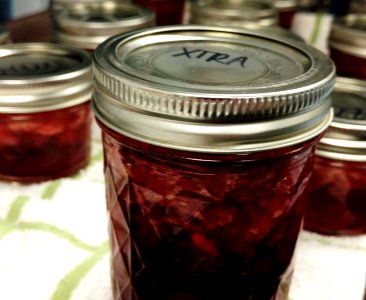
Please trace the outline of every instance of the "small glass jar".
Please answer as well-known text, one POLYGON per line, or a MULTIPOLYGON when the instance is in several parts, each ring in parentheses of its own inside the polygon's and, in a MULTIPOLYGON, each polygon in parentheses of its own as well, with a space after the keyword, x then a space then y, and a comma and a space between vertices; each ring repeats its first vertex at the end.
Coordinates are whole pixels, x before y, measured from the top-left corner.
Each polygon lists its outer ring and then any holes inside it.
POLYGON ((366 233, 366 124, 366 82, 353 79, 338 77, 332 99, 335 115, 334 120, 319 144, 317 149, 313 176, 309 185, 309 202, 305 220, 305 229, 328 235, 350 235, 366 233))
POLYGON ((297 0, 274 0, 273 3, 274 7, 278 9, 279 24, 282 28, 286 29, 290 29, 297 9, 297 0))
POLYGON ((56 35, 57 39, 60 43, 69 45, 84 49, 92 52, 104 40, 113 35, 152 26, 155 24, 155 14, 150 10, 141 6, 126 2, 119 2, 107 1, 109 2, 89 3, 83 3, 75 4, 67 8, 65 8, 55 15, 55 21, 57 29, 56 35))
POLYGON ((350 77, 365 80, 366 78, 366 14, 351 14, 335 20, 333 23, 329 39, 329 45, 330 55, 337 67, 337 75, 346 77, 350 77))
POLYGON ((6 44, 10 42, 10 37, 9 33, 4 27, 0 26, 0 45, 2 45, 6 44))
POLYGON ((330 100, 327 96, 332 90, 335 74, 334 64, 325 55, 302 43, 253 31, 202 26, 173 26, 140 31, 133 34, 116 36, 101 44, 94 53, 95 92, 92 101, 92 106, 103 133, 107 203, 110 220, 110 237, 112 253, 114 300, 147 299, 239 299, 284 300, 291 275, 291 263, 298 235, 301 228, 305 205, 303 194, 311 173, 316 142, 331 120, 330 100))
POLYGON ((54 44, 39 43, 15 44, 0 46, 0 179, 25 183, 38 182, 71 175, 86 166, 89 157, 91 116, 89 100, 92 92, 91 59, 87 52, 74 48, 54 44))
POLYGON ((160 26, 163 25, 171 25, 182 24, 183 22, 185 8, 185 4, 186 0, 132 0, 132 2, 148 8, 155 12, 156 16, 156 24, 160 26))
POLYGON ((221 0, 198 0, 191 3, 190 8, 190 19, 189 23, 193 24, 226 26, 245 27, 246 25, 259 26, 273 26, 278 24, 278 15, 277 10, 271 3, 255 0, 231 0, 227 1, 221 0))

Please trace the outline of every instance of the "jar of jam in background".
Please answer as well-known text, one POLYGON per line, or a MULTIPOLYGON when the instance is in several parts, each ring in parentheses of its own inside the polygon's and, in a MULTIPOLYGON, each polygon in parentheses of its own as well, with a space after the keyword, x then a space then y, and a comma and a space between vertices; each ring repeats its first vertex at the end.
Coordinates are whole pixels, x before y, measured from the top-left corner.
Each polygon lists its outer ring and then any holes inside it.
POLYGON ((333 23, 329 39, 329 45, 330 55, 337 67, 337 75, 345 77, 349 77, 366 80, 366 14, 352 14, 336 19, 333 23))
POLYGON ((103 133, 107 204, 110 221, 110 235, 113 269, 114 300, 127 299, 212 299, 287 299, 286 293, 292 268, 291 263, 305 208, 305 199, 303 195, 311 173, 316 142, 331 120, 331 104, 328 96, 332 90, 335 74, 334 65, 328 57, 303 43, 262 35, 258 32, 202 26, 174 26, 140 31, 135 33, 115 36, 100 45, 94 53, 95 92, 92 101, 92 106, 103 133))
POLYGON ((366 233, 366 81, 338 77, 335 90, 332 95, 332 100, 335 113, 334 120, 319 144, 317 150, 313 175, 309 185, 309 201, 305 221, 305 229, 328 235, 350 235, 366 233))
POLYGON ((278 24, 278 15, 277 10, 271 3, 255 0, 198 0, 192 2, 190 6, 190 19, 189 23, 193 24, 208 25, 216 25, 224 27, 243 27, 247 25, 262 26, 273 26, 278 24))
POLYGON ((183 22, 185 7, 185 0, 131 0, 135 3, 148 8, 155 12, 156 16, 156 25, 171 25, 182 24, 183 22))
POLYGON ((6 44, 10 42, 10 37, 9 33, 4 27, 0 25, 0 45, 6 44))
POLYGON ((82 3, 65 8, 55 15, 55 21, 57 29, 57 40, 61 43, 81 48, 92 51, 103 41, 113 35, 155 25, 155 14, 150 10, 141 6, 129 3, 110 1, 104 2, 84 4, 82 3))
POLYGON ((91 60, 89 55, 86 51, 60 45, 43 43, 30 43, 26 44, 13 44, 0 46, 0 180, 15 181, 24 183, 37 182, 72 175, 86 165, 89 159, 91 115, 89 102, 92 91, 91 60))
POLYGON ((297 10, 297 0, 274 0, 273 3, 274 7, 278 9, 279 24, 282 28, 286 29, 290 29, 292 24, 293 19, 297 10))

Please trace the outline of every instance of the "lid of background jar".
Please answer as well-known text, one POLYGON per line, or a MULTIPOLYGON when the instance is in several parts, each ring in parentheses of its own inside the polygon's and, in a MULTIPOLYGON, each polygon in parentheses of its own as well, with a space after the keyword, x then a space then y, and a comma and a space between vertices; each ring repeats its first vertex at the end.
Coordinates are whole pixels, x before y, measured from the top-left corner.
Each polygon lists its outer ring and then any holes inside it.
POLYGON ((333 23, 329 39, 329 43, 330 47, 335 48, 347 53, 350 53, 357 56, 366 57, 366 14, 351 14, 344 17, 339 18, 334 20, 333 23))
POLYGON ((132 3, 107 1, 107 2, 80 4, 62 10, 55 16, 55 20, 57 27, 57 39, 62 43, 67 44, 85 49, 94 49, 102 42, 109 37, 113 35, 151 26, 155 25, 155 15, 151 10, 132 3))
POLYGON ((338 77, 336 82, 335 89, 332 94, 332 104, 334 111, 334 119, 318 146, 317 155, 330 158, 337 159, 355 161, 366 161, 366 81, 347 78, 338 77))
POLYGON ((97 3, 110 1, 112 0, 51 0, 50 3, 50 7, 52 11, 57 13, 58 12, 65 8, 70 7, 76 4, 84 4, 97 3))
POLYGON ((278 17, 277 10, 271 3, 255 0, 198 0, 190 3, 190 23, 194 24, 211 25, 218 25, 217 22, 224 21, 228 21, 252 23, 263 26, 267 26, 276 25, 278 22, 278 17))
POLYGON ((0 45, 5 44, 9 41, 10 37, 9 33, 5 28, 0 25, 0 45))
POLYGON ((273 3, 274 7, 275 7, 279 10, 295 9, 298 5, 298 0, 274 0, 273 3))
POLYGON ((264 150, 278 148, 308 140, 323 132, 330 122, 332 115, 329 95, 333 86, 335 75, 335 68, 331 60, 323 53, 301 42, 256 31, 200 26, 172 26, 144 30, 110 38, 99 46, 94 53, 94 65, 95 91, 93 102, 94 110, 99 120, 112 129, 132 138, 152 144, 178 149, 197 151, 223 153, 264 150))
POLYGON ((92 82, 91 59, 87 51, 62 45, 42 43, 34 43, 20 44, 0 45, 0 113, 22 113, 46 111, 64 108, 82 103, 90 99, 92 91, 92 82))

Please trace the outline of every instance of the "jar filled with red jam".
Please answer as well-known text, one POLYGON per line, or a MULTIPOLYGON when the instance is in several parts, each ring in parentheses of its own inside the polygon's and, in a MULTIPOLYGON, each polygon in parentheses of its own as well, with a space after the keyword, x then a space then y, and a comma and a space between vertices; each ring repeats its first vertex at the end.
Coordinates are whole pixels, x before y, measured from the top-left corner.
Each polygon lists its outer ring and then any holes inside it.
POLYGON ((290 29, 292 25, 293 19, 297 10, 297 0, 273 0, 273 4, 277 9, 278 10, 279 24, 282 28, 286 29, 290 29))
POLYGON ((336 19, 333 23, 329 39, 329 45, 330 55, 337 67, 337 75, 345 77, 350 77, 363 80, 366 80, 366 14, 352 14, 336 19))
POLYGON ((71 175, 75 173, 87 164, 89 155, 91 114, 89 101, 92 92, 91 61, 89 54, 83 50, 53 44, 37 43, 4 45, 0 47, 0 180, 13 181, 24 183, 38 182, 71 175))
POLYGON ((156 16, 156 24, 160 26, 165 25, 171 25, 182 24, 184 17, 185 6, 186 0, 132 0, 132 2, 150 9, 155 12, 156 16))
POLYGON ((332 101, 335 114, 335 118, 321 140, 317 148, 313 175, 309 185, 309 202, 305 220, 305 229, 328 235, 353 235, 366 233, 366 104, 366 81, 338 77, 335 90, 332 95, 332 101))
POLYGON ((54 15, 57 31, 56 33, 57 39, 60 43, 69 45, 84 49, 93 52, 98 45, 109 37, 113 35, 152 26, 155 25, 155 14, 150 10, 138 5, 126 2, 110 1, 105 2, 85 3, 80 3, 72 5, 63 9, 54 15))
POLYGON ((331 120, 331 104, 328 96, 332 90, 335 74, 334 64, 323 54, 303 43, 283 38, 274 38, 256 31, 200 26, 175 26, 151 29, 114 37, 101 44, 94 53, 95 90, 92 106, 103 132, 107 205, 109 213, 113 271, 114 300, 179 299, 246 299, 256 300, 285 299, 292 268, 291 263, 305 208, 304 192, 311 173, 316 142, 331 120))

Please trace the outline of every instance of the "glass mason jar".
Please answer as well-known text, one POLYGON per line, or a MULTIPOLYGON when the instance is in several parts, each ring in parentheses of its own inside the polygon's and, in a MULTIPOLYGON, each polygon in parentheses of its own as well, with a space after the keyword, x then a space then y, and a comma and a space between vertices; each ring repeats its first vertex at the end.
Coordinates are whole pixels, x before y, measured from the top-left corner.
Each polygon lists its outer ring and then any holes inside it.
POLYGON ((336 117, 320 142, 317 150, 313 175, 309 185, 309 202, 305 219, 305 228, 319 233, 331 235, 349 235, 366 233, 366 115, 366 81, 338 77, 335 90, 332 96, 332 101, 336 117))
POLYGON ((278 15, 277 10, 271 3, 255 0, 231 0, 227 1, 223 0, 198 0, 192 2, 190 6, 190 18, 189 22, 190 24, 229 26, 242 27, 253 25, 258 27, 261 26, 274 26, 278 24, 278 15))
POLYGON ((297 4, 297 0, 276 0, 272 3, 278 11, 279 23, 280 26, 285 29, 290 29, 292 24, 292 22, 296 12, 298 3, 297 4))
POLYGON ((366 78, 366 14, 351 14, 335 20, 333 23, 329 39, 329 45, 330 55, 337 67, 337 75, 346 77, 350 77, 365 80, 366 78))
POLYGON ((89 101, 92 91, 91 60, 89 54, 82 50, 54 44, 39 43, 15 44, 0 46, 0 179, 25 183, 36 182, 72 175, 87 164, 89 155, 91 114, 89 101))
POLYGON ((6 44, 10 42, 10 37, 9 33, 4 27, 0 25, 0 45, 2 45, 6 44))
POLYGON ((311 173, 315 144, 332 119, 329 95, 333 86, 335 71, 333 63, 323 54, 303 43, 263 35, 258 31, 246 31, 203 26, 175 26, 141 31, 136 33, 116 36, 101 44, 94 53, 95 92, 92 101, 92 106, 103 133, 107 205, 109 211, 113 272, 114 299, 253 299, 286 299, 286 288, 292 271, 291 262, 303 217, 305 201, 303 193, 311 173))
POLYGON ((155 14, 148 9, 128 2, 116 2, 111 1, 104 2, 74 5, 68 8, 65 8, 55 15, 55 22, 57 29, 56 35, 57 39, 60 43, 69 45, 84 49, 92 52, 103 41, 113 35, 152 26, 155 24, 155 14))

